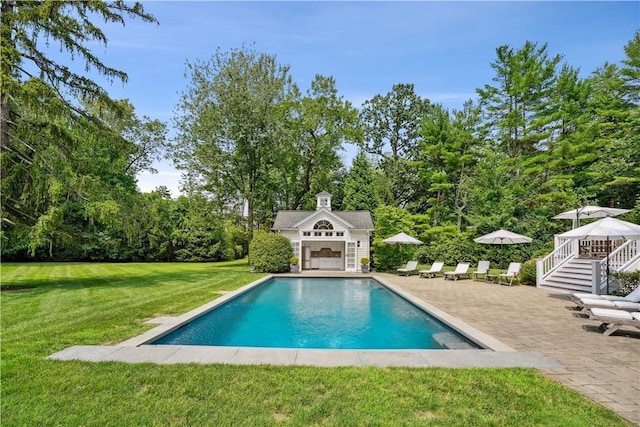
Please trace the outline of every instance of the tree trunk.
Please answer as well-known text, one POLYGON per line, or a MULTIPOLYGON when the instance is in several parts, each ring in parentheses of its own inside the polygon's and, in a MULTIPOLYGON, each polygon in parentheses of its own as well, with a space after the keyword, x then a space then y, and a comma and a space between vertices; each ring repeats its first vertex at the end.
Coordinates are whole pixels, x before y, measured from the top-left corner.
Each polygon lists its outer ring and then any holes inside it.
POLYGON ((433 212, 433 225, 431 226, 435 227, 438 226, 440 213, 439 209, 438 209, 441 205, 444 198, 444 192, 440 190, 437 193, 436 197, 436 201, 435 208, 433 212))
POLYGON ((462 213, 466 207, 466 203, 464 203, 463 185, 464 179, 464 163, 461 167, 460 177, 458 183, 456 187, 455 200, 455 205, 457 216, 457 222, 458 232, 462 231, 461 230, 462 218, 462 213))
MULTIPOLYGON (((3 151, 9 148, 9 131, 10 109, 10 98, 7 85, 10 83, 6 81, 2 83, 0 99, 0 150, 3 151)), ((2 38, 11 38, 12 27, 10 22, 6 22, 7 18, 6 19, 7 14, 13 12, 15 1, 12 0, 2 1, 2 2, 0 15, 4 21, 1 28, 2 34, 1 33, 2 38)), ((1 75, 8 78, 12 75, 11 64, 13 58, 5 58, 1 67, 6 68, 1 70, 1 75)), ((11 44, 13 45, 13 40, 11 40, 11 44)))
POLYGON ((247 210, 248 208, 247 217, 248 239, 248 241, 250 244, 253 238, 254 222, 254 199, 253 192, 249 193, 247 199, 247 210))

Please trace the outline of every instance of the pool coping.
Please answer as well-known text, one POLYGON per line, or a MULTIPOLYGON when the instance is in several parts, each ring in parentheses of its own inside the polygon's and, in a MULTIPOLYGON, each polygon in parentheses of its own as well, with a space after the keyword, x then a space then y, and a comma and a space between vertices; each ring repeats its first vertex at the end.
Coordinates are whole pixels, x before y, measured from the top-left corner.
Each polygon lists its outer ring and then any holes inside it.
MULTIPOLYGON (((418 349, 386 350, 304 349, 213 346, 155 345, 148 344, 212 309, 278 275, 268 275, 236 290, 225 294, 212 301, 179 316, 156 319, 159 324, 148 331, 114 346, 73 346, 51 355, 47 358, 58 360, 115 361, 134 363, 156 363, 160 364, 189 363, 258 364, 316 366, 332 367, 337 366, 355 366, 450 367, 503 367, 558 368, 562 365, 538 352, 519 352, 490 336, 396 286, 376 275, 362 275, 361 278, 371 278, 430 314, 478 344, 483 349, 433 350, 418 349)), ((353 278, 353 276, 333 276, 329 277, 353 278)), ((306 277, 289 274, 285 277, 306 277)))

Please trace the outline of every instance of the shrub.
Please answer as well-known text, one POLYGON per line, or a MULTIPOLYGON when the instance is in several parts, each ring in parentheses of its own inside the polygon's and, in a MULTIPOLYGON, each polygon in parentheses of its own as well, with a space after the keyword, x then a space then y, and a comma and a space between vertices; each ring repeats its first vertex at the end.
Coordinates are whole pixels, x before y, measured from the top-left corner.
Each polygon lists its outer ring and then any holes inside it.
POLYGON ((257 231, 254 235, 253 239, 249 247, 249 256, 250 264, 255 271, 269 273, 281 273, 290 271, 290 260, 293 256, 293 251, 290 241, 284 236, 270 232, 261 231, 257 231))
POLYGON ((434 262, 431 257, 429 253, 429 249, 427 246, 423 245, 419 247, 418 247, 414 254, 414 258, 419 261, 420 264, 430 264, 434 262))
POLYGON ((448 265, 455 265, 460 262, 473 262, 478 259, 486 259, 478 257, 480 252, 484 247, 472 241, 467 233, 457 233, 453 234, 443 233, 434 237, 429 244, 419 248, 415 256, 420 262, 430 264, 436 261, 441 261, 448 265))
POLYGON ((361 257, 360 263, 361 261, 361 265, 368 265, 369 263, 369 259, 365 257, 363 257, 362 259, 361 257))
POLYGON ((375 237, 371 249, 373 261, 373 266, 379 271, 390 271, 394 270, 405 263, 407 259, 412 259, 415 249, 414 245, 397 245, 384 243, 383 239, 403 231, 411 235, 415 235, 415 223, 412 216, 407 210, 387 205, 383 205, 375 209, 373 215, 375 219, 375 237))
POLYGON ((640 269, 639 271, 629 272, 617 272, 612 274, 613 277, 618 280, 620 285, 618 291, 621 294, 626 296, 627 295, 640 285, 640 269))
POLYGON ((300 260, 296 257, 291 257, 289 260, 290 264, 295 265, 297 265, 299 261, 300 260))
POLYGON ((374 264, 376 269, 379 271, 392 271, 399 267, 403 262, 403 258, 408 258, 412 256, 412 253, 402 252, 405 248, 400 247, 403 245, 393 245, 387 244, 381 241, 376 242, 374 241, 372 248, 374 264))
POLYGON ((521 267, 520 274, 520 283, 528 285, 536 285, 536 260, 528 260, 523 263, 521 267))

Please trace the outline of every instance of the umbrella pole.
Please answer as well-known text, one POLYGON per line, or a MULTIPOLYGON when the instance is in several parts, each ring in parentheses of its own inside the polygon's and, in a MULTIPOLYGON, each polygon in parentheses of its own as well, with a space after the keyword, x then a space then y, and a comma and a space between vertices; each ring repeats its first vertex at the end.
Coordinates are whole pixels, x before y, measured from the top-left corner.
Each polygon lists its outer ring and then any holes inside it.
POLYGON ((610 277, 609 279, 610 271, 609 261, 610 249, 610 243, 609 236, 607 236, 607 249, 606 276, 606 281, 607 281, 606 285, 607 295, 609 294, 609 285, 610 277))

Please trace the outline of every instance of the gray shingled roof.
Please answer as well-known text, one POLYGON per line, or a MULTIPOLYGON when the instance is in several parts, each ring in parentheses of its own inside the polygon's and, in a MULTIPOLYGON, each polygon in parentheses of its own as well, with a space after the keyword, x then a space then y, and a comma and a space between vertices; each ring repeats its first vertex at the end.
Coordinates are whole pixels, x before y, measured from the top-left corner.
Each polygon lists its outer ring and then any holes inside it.
MULTIPOLYGON (((353 225, 355 229, 373 230, 374 228, 372 218, 369 211, 328 211, 332 214, 353 225)), ((272 229, 276 230, 281 229, 293 229, 294 225, 302 221, 308 217, 317 213, 317 211, 290 211, 282 210, 277 213, 272 229)))

